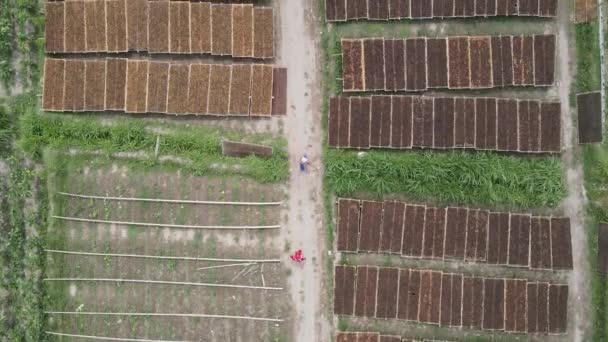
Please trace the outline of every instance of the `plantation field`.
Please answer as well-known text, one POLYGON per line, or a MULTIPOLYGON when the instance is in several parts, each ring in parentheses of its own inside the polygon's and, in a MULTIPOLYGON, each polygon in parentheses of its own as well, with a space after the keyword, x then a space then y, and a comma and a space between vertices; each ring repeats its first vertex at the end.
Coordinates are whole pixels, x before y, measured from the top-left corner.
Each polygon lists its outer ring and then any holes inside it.
MULTIPOLYGON (((47 278, 103 278, 149 280, 264 287, 273 289, 248 289, 169 284, 145 284, 125 282, 65 281, 46 281, 48 296, 45 311, 169 313, 245 316, 285 320, 285 322, 236 319, 189 317, 130 317, 122 316, 49 314, 49 330, 62 333, 132 338, 199 341, 285 341, 290 332, 290 296, 285 288, 287 272, 281 263, 273 262, 233 266, 237 261, 221 262, 87 255, 48 253, 47 278), (226 267, 198 270, 222 265, 226 267)), ((78 158, 65 159, 50 157, 49 163, 53 165, 49 180, 52 215, 103 220, 209 226, 266 226, 281 225, 283 205, 257 207, 251 206, 105 201, 60 195, 57 191, 88 195, 237 202, 281 202, 286 197, 279 186, 261 184, 239 177, 199 177, 153 169, 130 168, 123 164, 96 163, 78 158)), ((278 259, 283 250, 278 229, 224 231, 201 229, 186 229, 80 222, 53 219, 49 229, 47 249, 95 253, 235 259, 278 259)))

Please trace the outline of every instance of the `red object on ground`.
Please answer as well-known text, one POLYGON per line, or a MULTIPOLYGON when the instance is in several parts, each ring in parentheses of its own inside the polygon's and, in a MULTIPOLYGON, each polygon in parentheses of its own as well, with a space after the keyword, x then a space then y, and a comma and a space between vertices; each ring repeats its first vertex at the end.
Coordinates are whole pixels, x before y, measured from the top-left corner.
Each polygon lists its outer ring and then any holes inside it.
POLYGON ((297 250, 294 255, 290 255, 291 260, 295 261, 300 263, 305 261, 306 259, 302 254, 302 250, 297 250))

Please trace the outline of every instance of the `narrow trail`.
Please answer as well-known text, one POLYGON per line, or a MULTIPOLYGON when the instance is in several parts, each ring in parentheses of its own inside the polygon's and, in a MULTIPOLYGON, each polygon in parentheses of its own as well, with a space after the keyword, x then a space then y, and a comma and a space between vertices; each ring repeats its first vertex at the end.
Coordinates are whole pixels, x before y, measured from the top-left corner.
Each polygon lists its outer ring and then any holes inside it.
POLYGON ((565 214, 571 218, 571 228, 574 269, 570 276, 569 284, 570 288, 569 301, 569 335, 568 340, 576 342, 587 340, 591 322, 590 307, 590 266, 588 260, 587 231, 585 225, 585 214, 586 198, 584 188, 584 177, 582 163, 576 158, 577 140, 577 134, 571 113, 570 88, 573 77, 573 55, 576 51, 574 47, 570 6, 559 6, 558 21, 559 29, 557 47, 557 66, 558 74, 557 84, 559 97, 562 105, 562 131, 564 142, 562 160, 566 174, 567 197, 561 206, 565 214))
POLYGON ((285 123, 285 132, 288 143, 290 163, 290 180, 288 186, 289 197, 286 229, 283 229, 285 240, 289 242, 291 254, 295 249, 302 249, 307 260, 303 265, 297 265, 286 259, 291 271, 288 282, 294 306, 294 342, 306 342, 325 341, 327 335, 326 318, 322 310, 323 280, 323 253, 325 249, 323 223, 321 154, 322 150, 321 108, 322 96, 318 72, 319 54, 317 40, 318 30, 316 1, 280 1, 280 10, 281 34, 279 66, 288 67, 288 113, 285 123), (298 162, 305 152, 313 162, 308 173, 304 174, 300 172, 298 162))

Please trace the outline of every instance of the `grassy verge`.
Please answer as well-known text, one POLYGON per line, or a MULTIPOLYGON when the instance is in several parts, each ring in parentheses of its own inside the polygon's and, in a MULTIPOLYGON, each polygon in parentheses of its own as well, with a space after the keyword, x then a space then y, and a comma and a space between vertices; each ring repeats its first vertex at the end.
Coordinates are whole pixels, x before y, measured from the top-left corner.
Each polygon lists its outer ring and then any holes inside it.
POLYGON ((7 93, 10 93, 10 88, 14 85, 15 72, 12 64, 14 33, 14 25, 12 15, 12 6, 10 0, 0 0, 0 7, 3 11, 0 11, 0 81, 7 93))
POLYGON ((600 66, 599 33, 598 24, 596 20, 594 22, 582 24, 577 24, 575 28, 576 32, 577 67, 577 75, 574 89, 576 93, 581 93, 595 91, 599 90, 601 81, 600 77, 601 73, 600 66))
POLYGON ((40 115, 33 106, 28 106, 28 100, 23 100, 16 110, 21 113, 19 122, 20 146, 32 159, 40 160, 44 148, 62 151, 76 149, 81 152, 94 152, 107 157, 122 153, 128 156, 135 156, 131 162, 145 166, 155 166, 160 160, 154 157, 158 139, 158 157, 172 157, 163 163, 172 164, 194 174, 219 174, 230 173, 251 177, 262 182, 282 182, 288 178, 288 164, 285 141, 264 134, 246 135, 242 132, 205 127, 187 127, 165 122, 161 123, 134 119, 118 119, 107 125, 93 116, 40 115), (276 151, 271 158, 265 159, 255 157, 241 158, 223 157, 221 147, 222 139, 264 144, 272 146, 276 151))

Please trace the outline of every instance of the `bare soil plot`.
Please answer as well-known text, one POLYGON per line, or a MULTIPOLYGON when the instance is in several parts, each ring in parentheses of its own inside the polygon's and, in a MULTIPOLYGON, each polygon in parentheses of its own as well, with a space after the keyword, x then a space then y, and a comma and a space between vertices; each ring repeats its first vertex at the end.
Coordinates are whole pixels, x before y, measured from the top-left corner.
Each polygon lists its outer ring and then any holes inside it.
POLYGON ((346 0, 328 0, 325 2, 325 6, 326 20, 329 21, 344 21, 346 18, 346 0))
POLYGON ((272 92, 273 96, 272 103, 272 116, 281 115, 287 115, 287 103, 288 99, 287 94, 287 68, 274 68, 273 73, 273 81, 272 92))
POLYGON ((127 24, 125 0, 106 0, 106 28, 107 50, 109 52, 125 52, 128 50, 127 37, 127 24))
POLYGON ((118 110, 123 111, 125 110, 126 88, 127 61, 126 59, 107 59, 106 75, 105 104, 105 110, 118 110))
POLYGON ((519 14, 522 16, 538 16, 539 4, 539 0, 529 0, 525 1, 520 1, 519 6, 519 14))
POLYGON ((530 249, 530 267, 533 269, 552 269, 552 259, 551 254, 552 250, 551 245, 551 222, 549 218, 533 217, 531 222, 530 241, 531 244, 530 249))
POLYGON ((192 64, 190 67, 190 77, 188 89, 188 112, 199 114, 208 114, 208 99, 210 80, 210 72, 211 66, 203 64, 192 64))
POLYGON ((149 7, 148 28, 148 48, 151 53, 165 53, 169 52, 169 2, 165 1, 151 1, 147 3, 149 7))
POLYGON ((389 0, 375 0, 377 1, 368 2, 368 15, 367 17, 371 20, 389 20, 389 0))
POLYGON ((458 327, 462 326, 462 308, 463 278, 462 274, 452 274, 442 273, 441 290, 441 300, 440 323, 441 326, 445 326, 458 327))
POLYGON ((540 146, 540 150, 547 152, 561 152, 561 134, 560 103, 541 103, 540 124, 541 129, 540 146))
POLYGON ((420 270, 399 269, 399 290, 398 303, 397 318, 404 320, 414 321, 418 320, 420 292, 420 270))
POLYGON ((606 274, 608 273, 608 226, 605 224, 600 224, 598 230, 598 272, 606 274))
POLYGON ((168 87, 167 112, 173 114, 186 114, 188 111, 188 92, 187 90, 189 86, 189 65, 185 64, 171 64, 169 68, 168 87))
POLYGON ((548 331, 548 293, 549 283, 528 283, 527 288, 527 305, 528 309, 527 318, 527 333, 539 333, 546 334, 548 331))
POLYGON ((455 107, 455 102, 453 98, 436 98, 434 102, 434 138, 433 147, 438 149, 449 148, 454 148, 454 123, 455 119, 454 115, 455 107))
MULTIPOLYGON (((358 249, 359 252, 379 252, 380 246, 380 238, 383 225, 383 202, 369 201, 362 201, 361 212, 361 218, 358 249)), ((392 218, 390 212, 386 219, 391 220, 392 218)))
POLYGON ((273 152, 273 148, 269 146, 265 146, 263 145, 246 143, 234 142, 226 140, 222 140, 222 154, 225 156, 230 156, 243 158, 251 156, 256 156, 262 158, 268 158, 272 156, 273 152))
POLYGON ((411 6, 411 18, 431 18, 433 15, 432 8, 433 10, 433 2, 424 0, 410 0, 411 6))
POLYGON ((380 252, 390 253, 394 253, 396 254, 401 253, 402 247, 403 233, 405 209, 405 204, 401 202, 385 202, 383 210, 384 212, 381 229, 380 252))
POLYGON ((335 266, 335 278, 334 282, 335 286, 334 291, 334 313, 338 315, 347 315, 351 316, 354 315, 354 305, 356 280, 356 267, 348 266, 335 266))
POLYGON ((471 82, 471 88, 489 88, 493 87, 493 77, 491 53, 491 42, 490 37, 471 37, 469 41, 470 49, 470 60, 471 82))
POLYGON ((414 131, 413 136, 414 146, 429 147, 433 145, 433 116, 434 104, 432 98, 414 98, 413 106, 414 120, 414 131))
POLYGON ((254 11, 253 6, 249 4, 245 4, 243 5, 237 5, 233 6, 232 51, 233 56, 238 57, 253 57, 253 53, 254 15, 253 16, 254 11))
POLYGON ((88 111, 101 111, 105 109, 105 91, 106 69, 106 61, 92 60, 90 61, 86 61, 85 66, 85 92, 84 109, 88 111))
POLYGON ((148 67, 147 90, 147 101, 146 99, 147 106, 146 111, 152 113, 166 113, 167 111, 168 94, 169 64, 168 62, 150 62, 148 67))
POLYGON ((125 111, 133 113, 143 113, 146 109, 147 88, 148 66, 149 62, 145 60, 127 60, 126 81, 126 100, 125 111))
POLYGON ((462 326, 466 328, 477 329, 481 329, 483 321, 484 296, 479 295, 483 293, 483 284, 484 286, 483 278, 466 276, 463 279, 462 317, 462 326))
POLYGON ((527 281, 520 279, 507 279, 505 282, 505 313, 504 317, 505 325, 505 331, 509 332, 524 333, 526 332, 527 318, 527 281))
POLYGON ((434 0, 433 3, 433 17, 438 18, 446 18, 453 17, 454 15, 454 0, 434 0))
POLYGON ((441 285, 442 273, 434 271, 421 271, 420 296, 420 306, 419 321, 422 323, 439 324, 440 313, 441 285))
POLYGON ((341 40, 343 76, 343 87, 345 91, 360 91, 365 89, 363 63, 362 59, 363 57, 363 40, 345 40, 341 40))
POLYGON ((451 207, 447 209, 446 233, 445 240, 445 252, 444 259, 464 260, 465 254, 465 247, 467 247, 467 223, 468 209, 464 208, 457 208, 451 207))
POLYGON ((505 279, 493 279, 487 278, 483 280, 484 284, 483 321, 482 328, 485 330, 504 330, 504 313, 505 307, 504 303, 505 283, 505 279))
POLYGON ((389 19, 395 19, 410 18, 410 0, 389 0, 389 19))
POLYGON ((392 97, 391 100, 392 104, 391 131, 391 147, 396 148, 407 148, 412 146, 412 127, 413 123, 412 118, 412 97, 392 97))
POLYGON ((328 141, 329 146, 335 147, 340 146, 348 146, 350 134, 349 135, 350 119, 350 102, 348 98, 344 97, 340 97, 338 98, 330 98, 330 104, 329 117, 328 132, 329 136, 328 141))
POLYGON ((65 34, 65 28, 64 23, 65 15, 64 2, 45 2, 45 52, 50 53, 66 51, 64 38, 65 34))
POLYGON ((376 318, 395 319, 397 315, 397 305, 396 296, 398 292, 399 278, 399 268, 386 268, 383 267, 379 268, 378 281, 377 305, 376 318))
POLYGON ((518 109, 518 105, 517 100, 503 99, 497 99, 497 127, 500 134, 498 134, 497 145, 498 150, 505 151, 518 151, 518 117, 517 113, 518 109))
POLYGON ((539 15, 542 17, 551 17, 556 16, 557 12, 557 8, 558 0, 539 0, 539 15))
POLYGON ((340 251, 358 252, 358 247, 360 220, 360 202, 357 200, 340 199, 338 203, 337 244, 337 249, 340 251))
POLYGON ((105 0, 95 0, 93 1, 88 1, 84 2, 85 10, 85 22, 86 50, 88 52, 100 52, 107 51, 106 26, 106 19, 105 0))
POLYGON ((574 0, 575 6, 575 22, 580 23, 586 23, 595 20, 598 16, 597 2, 592 0, 574 0))
POLYGON ((445 229, 446 221, 445 223, 446 213, 446 208, 438 208, 435 212, 434 238, 433 245, 433 258, 439 259, 443 259, 444 249, 445 233, 445 229))
POLYGON ((65 52, 83 52, 86 50, 85 31, 85 6, 84 2, 77 1, 71 2, 65 2, 65 18, 69 18, 65 22, 65 52))
POLYGON ((601 104, 601 93, 595 92, 596 93, 578 94, 577 97, 578 125, 578 140, 579 144, 592 143, 598 143, 603 141, 602 119, 601 104))
POLYGON ((470 72, 470 58, 469 37, 455 37, 448 39, 448 52, 449 74, 449 87, 454 89, 461 88, 468 88, 471 86, 470 79, 471 79, 470 72))
POLYGON ((211 44, 211 52, 215 55, 232 55, 232 6, 227 4, 211 4, 211 24, 212 28, 211 31, 212 35, 211 44))
POLYGON ((250 96, 252 89, 252 69, 251 65, 232 65, 232 72, 230 90, 230 95, 229 115, 248 115, 250 110, 250 96))
POLYGON ((509 225, 509 213, 490 213, 489 217, 488 234, 488 247, 487 262, 490 264, 506 265, 508 258, 508 247, 509 225))
MULTIPOLYGON (((231 66, 215 64, 210 67, 210 80, 208 102, 208 114, 215 115, 223 115, 228 113, 229 107, 230 82, 231 72, 231 66)), ((255 78, 256 69, 254 65, 254 76, 255 78)), ((259 88, 262 88, 261 84, 259 88)), ((251 99, 255 101, 255 98, 251 99)))
POLYGON ((270 58, 274 57, 274 13, 272 8, 256 8, 254 10, 254 15, 253 22, 254 30, 253 53, 254 57, 259 58, 270 58))
POLYGON ((487 260, 488 236, 488 232, 489 212, 485 210, 469 210, 467 222, 467 239, 465 251, 465 258, 468 260, 473 260, 481 262, 485 262, 487 260))
POLYGON ((43 80, 44 84, 43 88, 42 109, 48 111, 61 111, 65 108, 64 103, 65 60, 59 59, 45 59, 43 80))
POLYGON ((148 49, 148 0, 128 0, 126 3, 127 29, 128 37, 128 50, 133 51, 144 51, 148 49))
POLYGON ((84 111, 85 85, 85 61, 81 60, 65 60, 65 87, 63 104, 64 102, 64 110, 69 111, 84 111))
POLYGON ((364 317, 375 317, 376 309, 376 298, 378 279, 378 267, 368 266, 357 266, 357 275, 355 295, 355 310, 354 312, 355 316, 364 317))
POLYGON ((253 65, 252 84, 257 86, 252 86, 251 97, 251 116, 271 116, 272 110, 273 69, 272 65, 253 65))
POLYGON ((446 39, 427 39, 428 77, 428 88, 444 88, 448 87, 447 41, 446 39))
POLYGON ((549 287, 549 301, 548 311, 549 315, 548 328, 549 333, 559 334, 560 333, 565 333, 567 328, 568 295, 568 285, 557 285, 551 284, 549 287))
POLYGON ((370 138, 369 131, 370 133, 371 107, 371 99, 369 98, 356 97, 350 99, 351 104, 350 105, 350 148, 367 149, 369 148, 370 138))
POLYGON ((384 39, 365 39, 363 42, 363 46, 365 69, 365 78, 364 82, 366 90, 383 90, 385 89, 384 46, 384 39))
POLYGON ((476 133, 475 148, 479 150, 489 150, 496 149, 497 139, 497 132, 496 103, 496 99, 492 98, 478 98, 476 101, 475 122, 476 120, 476 133))
POLYGON ((370 147, 390 147, 391 137, 391 116, 392 112, 391 103, 391 96, 373 96, 372 99, 370 133, 370 147))
POLYGON ((191 18, 190 22, 191 50, 192 53, 211 53, 211 4, 207 2, 192 2, 190 5, 190 14, 191 18))
POLYGON ((513 47, 513 65, 514 85, 533 85, 534 81, 533 77, 534 73, 534 59, 533 38, 526 36, 515 36, 512 41, 513 47))
POLYGON ((482 17, 490 16, 494 16, 496 13, 496 1, 494 0, 476 0, 475 15, 478 16, 484 16, 482 17))
POLYGON ((190 2, 169 2, 169 52, 174 53, 191 53, 190 42, 190 2))
POLYGON ((560 270, 569 270, 573 268, 572 253, 572 246, 570 230, 570 220, 567 218, 551 218, 551 233, 552 265, 553 269, 560 270))
POLYGON ((406 86, 407 90, 427 90, 427 46, 425 38, 406 39, 406 86))
POLYGON ((553 35, 543 35, 545 36, 535 35, 534 39, 534 86, 549 86, 554 84, 555 56, 556 37, 553 35))
POLYGON ((390 91, 405 90, 405 60, 404 62, 405 54, 405 42, 401 39, 395 39, 393 40, 384 40, 384 61, 383 61, 385 80, 384 90, 390 91))
POLYGON ((531 215, 511 214, 510 219, 509 241, 508 264, 512 266, 518 266, 529 267, 530 236, 530 225, 531 215))

